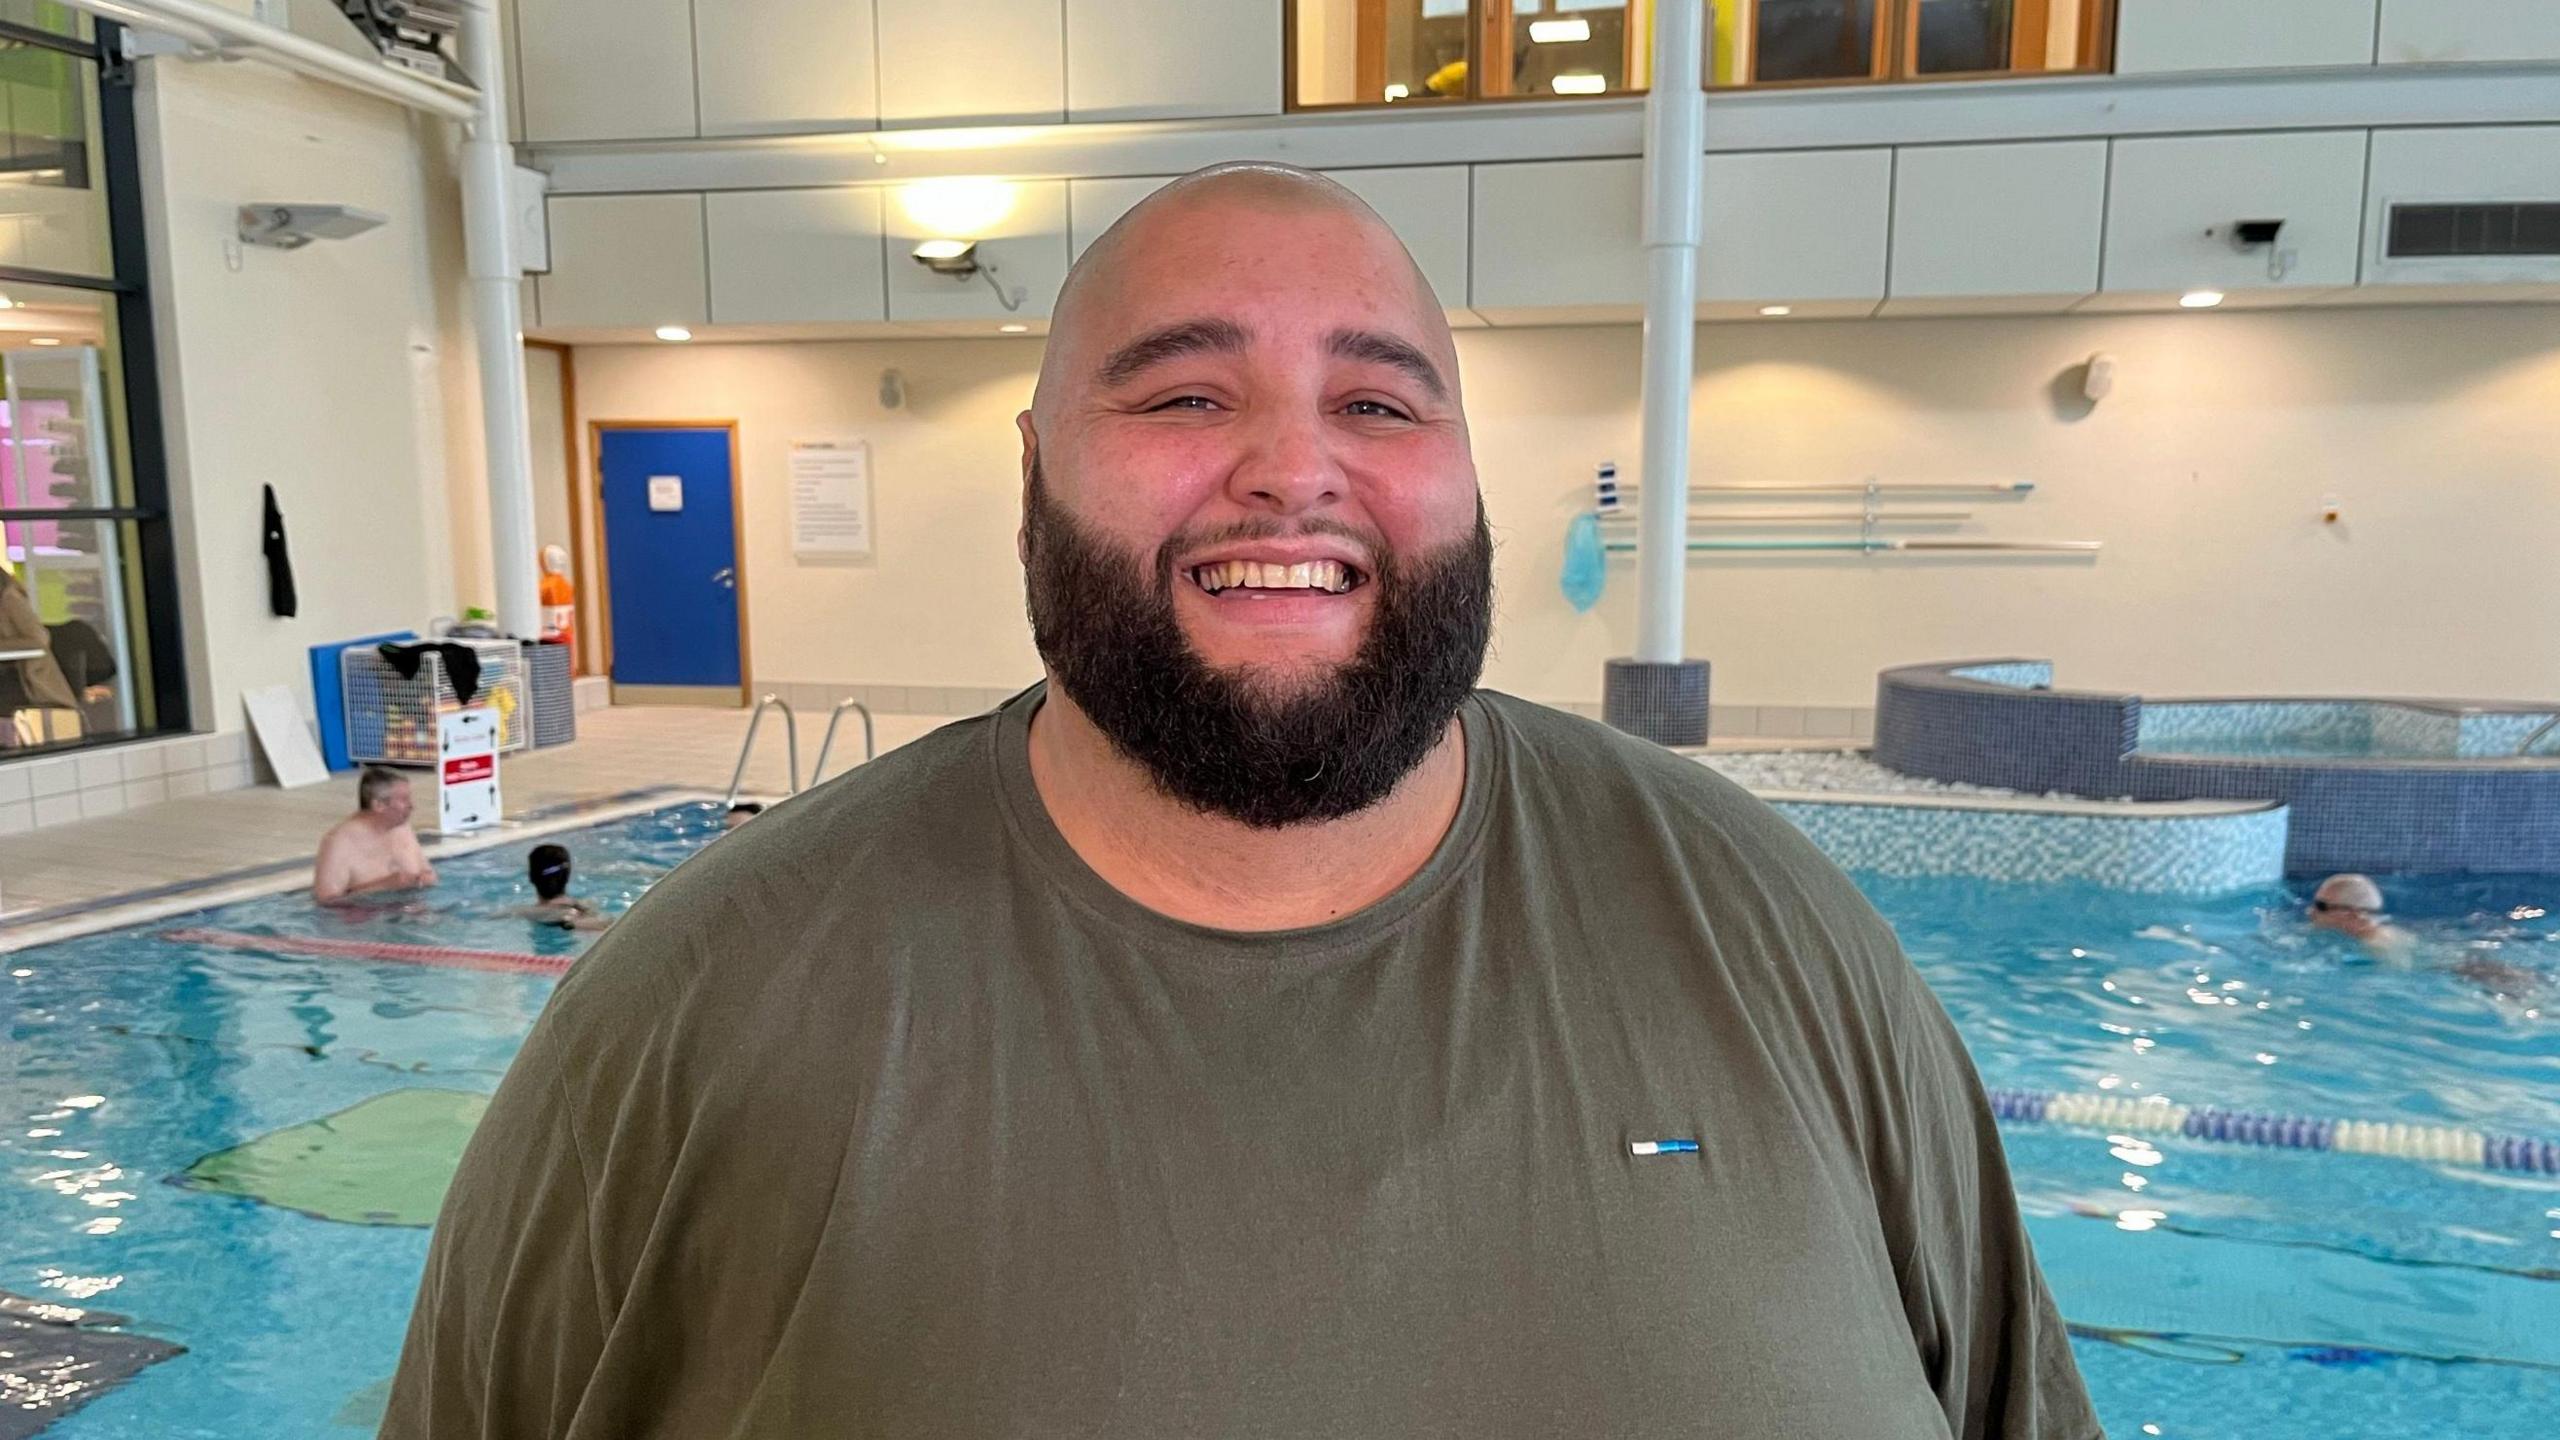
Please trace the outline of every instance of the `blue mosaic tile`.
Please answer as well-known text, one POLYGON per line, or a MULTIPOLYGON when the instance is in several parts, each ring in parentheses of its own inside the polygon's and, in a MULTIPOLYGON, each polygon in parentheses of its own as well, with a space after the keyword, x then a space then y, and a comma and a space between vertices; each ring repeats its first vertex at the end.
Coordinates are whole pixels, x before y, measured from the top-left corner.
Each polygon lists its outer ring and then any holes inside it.
POLYGON ((1844 869, 1895 877, 1962 876, 2012 883, 2086 882, 2139 893, 2208 896, 2277 883, 2284 876, 2287 824, 2281 808, 2224 815, 2143 818, 1842 802, 1786 800, 1771 804, 1844 869))
POLYGON ((2048 688, 2051 684, 2053 668, 2049 661, 2001 661, 1955 667, 1946 672, 1957 677, 2015 688, 2030 689, 2048 688))
POLYGON ((2507 756, 2553 714, 2549 709, 2368 700, 2218 700, 2145 703, 2137 696, 2014 688, 1976 677, 2015 673, 2038 662, 2000 660, 1886 670, 1879 678, 1875 759, 1891 768, 1921 777, 2098 798, 2259 800, 2283 804, 2290 814, 2284 866, 2295 875, 2348 869, 2418 873, 2560 873, 2560 766, 2460 762, 2507 756))

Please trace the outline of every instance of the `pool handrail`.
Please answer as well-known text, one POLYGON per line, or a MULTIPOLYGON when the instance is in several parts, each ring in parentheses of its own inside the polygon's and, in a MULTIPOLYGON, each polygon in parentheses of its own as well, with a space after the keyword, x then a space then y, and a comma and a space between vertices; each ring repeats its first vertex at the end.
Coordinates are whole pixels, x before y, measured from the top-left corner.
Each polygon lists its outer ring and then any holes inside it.
POLYGON ((778 694, 767 693, 758 698, 724 801, 724 809, 736 805, 753 751, 763 715, 768 708, 779 708, 784 718, 788 769, 788 794, 796 795, 800 789, 795 715, 792 706, 778 694))
POLYGON ((868 706, 857 699, 848 698, 838 702, 832 709, 811 771, 809 783, 813 789, 825 778, 825 767, 839 723, 848 709, 860 712, 863 733, 863 759, 866 763, 876 757, 874 718, 868 706))

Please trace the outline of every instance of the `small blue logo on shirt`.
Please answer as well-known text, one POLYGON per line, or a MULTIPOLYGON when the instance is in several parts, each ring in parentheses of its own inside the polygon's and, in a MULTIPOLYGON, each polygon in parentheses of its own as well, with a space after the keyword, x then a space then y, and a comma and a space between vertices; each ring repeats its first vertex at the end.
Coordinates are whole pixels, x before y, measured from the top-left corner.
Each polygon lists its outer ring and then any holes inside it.
POLYGON ((1693 1139, 1679 1138, 1632 1141, 1629 1146, 1630 1154, 1637 1157, 1697 1153, 1700 1149, 1699 1142, 1693 1139))

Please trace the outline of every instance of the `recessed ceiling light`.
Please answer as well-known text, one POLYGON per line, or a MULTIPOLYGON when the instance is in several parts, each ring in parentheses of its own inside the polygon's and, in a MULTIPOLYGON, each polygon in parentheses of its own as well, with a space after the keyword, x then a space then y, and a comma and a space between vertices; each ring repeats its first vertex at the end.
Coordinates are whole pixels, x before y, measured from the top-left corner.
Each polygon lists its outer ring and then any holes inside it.
POLYGON ((2196 309, 2213 308, 2223 303, 2225 296, 2223 292, 2212 290, 2198 290, 2184 294, 2178 303, 2185 308, 2196 309))
POLYGON ((667 342, 687 342, 693 338, 692 333, 688 328, 676 325, 659 326, 655 331, 656 339, 667 342))
POLYGON ((1587 18, 1575 18, 1532 21, 1528 28, 1532 42, 1542 44, 1587 42, 1592 34, 1587 18))
POLYGON ((999 326, 1000 333, 1009 334, 1020 334, 1027 333, 1029 327, 1025 324, 1017 323, 1006 323, 999 326))
POLYGON ((1793 314, 1792 307, 1787 305, 1767 305, 1759 308, 1758 313, 1764 317, 1784 317, 1793 314))
POLYGON ((49 347, 58 346, 64 343, 58 337, 44 336, 38 336, 31 339, 30 344, 37 346, 49 347))
POLYGON ((1607 86, 1606 77, 1595 72, 1576 72, 1556 75, 1551 82, 1553 91, 1558 94, 1575 95, 1595 95, 1605 93, 1607 86))

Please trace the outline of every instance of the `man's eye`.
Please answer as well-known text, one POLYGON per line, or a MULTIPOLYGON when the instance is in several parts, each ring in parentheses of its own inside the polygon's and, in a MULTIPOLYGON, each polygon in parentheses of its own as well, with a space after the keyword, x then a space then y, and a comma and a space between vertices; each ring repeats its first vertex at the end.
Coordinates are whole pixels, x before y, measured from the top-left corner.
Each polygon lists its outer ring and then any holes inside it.
POLYGON ((1398 419, 1410 419, 1403 412, 1383 402, 1372 400, 1357 400, 1348 403, 1346 410, 1350 413, 1371 417, 1378 417, 1398 419))
POLYGON ((1156 410, 1179 409, 1205 410, 1214 408, 1215 404, 1209 397, 1198 395, 1182 395, 1166 400, 1151 408, 1156 410))

